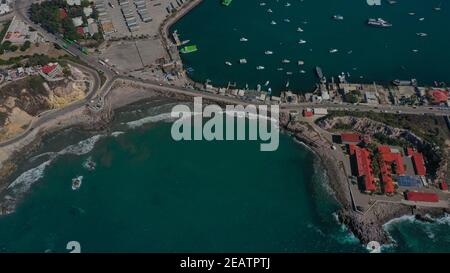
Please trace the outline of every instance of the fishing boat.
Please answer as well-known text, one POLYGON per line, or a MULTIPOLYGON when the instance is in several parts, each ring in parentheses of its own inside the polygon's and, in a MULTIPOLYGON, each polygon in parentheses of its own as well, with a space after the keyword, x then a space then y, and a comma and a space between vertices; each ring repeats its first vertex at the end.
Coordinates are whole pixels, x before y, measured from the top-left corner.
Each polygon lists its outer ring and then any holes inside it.
POLYGON ((411 12, 407 14, 411 15, 409 16, 413 16, 417 13, 411 12))
POLYGON ((275 21, 271 21, 271 25, 276 25, 277 23, 275 21))
POLYGON ((333 18, 335 20, 344 20, 344 17, 341 15, 333 15, 332 19, 333 18))
POLYGON ((303 39, 299 40, 298 44, 304 44, 308 41, 304 40, 301 40, 303 39))
POLYGON ((241 40, 239 41, 243 42, 247 42, 249 40, 247 38, 243 37, 239 39, 241 40))
POLYGON ((417 33, 415 34, 421 37, 425 37, 429 35, 426 33, 417 33))
POLYGON ((334 53, 338 52, 338 49, 337 49, 333 48, 335 49, 331 49, 330 48, 329 53, 334 53))
POLYGON ((307 72, 304 70, 300 70, 301 75, 302 74, 305 74, 307 72))
POLYGON ((232 63, 228 61, 226 61, 225 64, 229 66, 232 66, 232 63))
POLYGON ((72 179, 72 190, 76 190, 80 188, 82 183, 83 176, 79 176, 77 177, 72 179))
POLYGON ((265 55, 271 55, 274 53, 271 51, 265 51, 265 55))
POLYGON ((318 77, 318 78, 322 79, 323 77, 323 73, 321 68, 317 66, 315 68, 316 74, 318 77))
POLYGON ((257 66, 256 69, 259 70, 263 70, 266 68, 263 66, 257 66))
POLYGON ((247 62, 248 61, 244 58, 239 60, 240 64, 246 64, 247 62))
POLYGON ((367 24, 371 26, 381 27, 385 28, 388 27, 392 27, 392 24, 385 20, 381 18, 377 18, 377 19, 370 18, 369 20, 368 18, 367 24))
POLYGON ((196 52, 198 49, 196 45, 189 45, 191 46, 186 46, 181 49, 180 51, 182 54, 186 54, 194 52, 196 52))
POLYGON ((297 30, 297 32, 303 32, 304 30, 300 27, 298 27, 297 30))
POLYGON ((300 60, 299 59, 298 64, 299 66, 304 65, 304 61, 300 60))
POLYGON ((267 9, 267 11, 268 13, 272 13, 273 12, 272 9, 268 8, 270 9, 267 9))

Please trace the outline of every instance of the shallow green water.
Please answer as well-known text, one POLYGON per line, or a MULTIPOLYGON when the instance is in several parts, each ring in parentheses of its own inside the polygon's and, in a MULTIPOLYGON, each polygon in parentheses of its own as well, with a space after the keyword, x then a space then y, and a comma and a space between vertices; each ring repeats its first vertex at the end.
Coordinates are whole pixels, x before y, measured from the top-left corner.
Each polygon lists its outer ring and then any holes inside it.
MULTIPOLYGON (((69 138, 88 138, 84 134, 71 130, 47 140, 52 146, 53 151, 59 154, 43 172, 36 168, 14 188, 18 191, 25 185, 41 175, 18 205, 15 213, 0 218, 0 250, 10 252, 22 251, 41 252, 47 251, 68 252, 65 248, 68 241, 79 241, 83 252, 149 252, 281 252, 328 251, 363 251, 356 239, 338 224, 332 213, 338 208, 328 188, 323 172, 311 153, 286 135, 282 135, 278 152, 259 152, 259 143, 250 141, 234 142, 174 142, 170 136, 171 123, 158 122, 133 129, 117 136, 92 137, 88 141, 63 149, 69 138), (84 176, 81 188, 75 192, 71 188, 71 179, 79 175, 84 176), (96 170, 91 172, 81 166, 90 157, 97 163, 96 170), (61 149, 54 150, 59 145, 61 149)), ((122 117, 143 117, 148 113, 128 112, 122 117)), ((46 162, 47 158, 43 156, 34 160, 46 162)))
POLYGON ((448 1, 436 0, 421 0, 399 1, 393 6, 382 0, 382 5, 377 7, 368 6, 365 0, 325 0, 281 1, 270 0, 262 1, 235 1, 228 7, 221 6, 218 0, 206 0, 173 26, 171 31, 178 30, 182 40, 189 40, 199 48, 198 52, 182 55, 185 66, 195 69, 190 75, 195 80, 203 82, 209 78, 215 85, 225 85, 229 82, 235 82, 242 88, 246 83, 255 90, 257 84, 261 84, 265 90, 270 86, 275 94, 289 82, 289 89, 305 92, 310 91, 317 81, 314 71, 315 66, 321 66, 326 77, 336 76, 342 72, 350 73, 349 81, 358 82, 376 82, 385 83, 397 78, 404 79, 417 78, 422 85, 430 85, 437 81, 450 81, 447 64, 450 60, 450 32, 447 27, 450 16, 450 6, 448 1), (393 24, 392 28, 383 29, 366 26, 367 19, 382 17, 393 24), (344 20, 337 21, 330 18, 338 13, 344 16, 344 20), (248 64, 238 64, 240 58, 247 58, 248 64), (418 32, 427 32, 428 37, 417 37, 418 32), (297 60, 304 60, 305 66, 297 66, 297 60), (274 55, 264 55, 265 50, 273 51, 274 55), (331 48, 339 49, 337 53, 329 54, 331 48), (306 40, 307 44, 297 44, 300 39, 306 40), (264 66, 265 70, 255 70, 258 65, 264 66), (291 63, 283 64, 282 59, 289 59, 291 63), (249 42, 240 42, 241 37, 247 38, 249 42), (225 61, 233 62, 232 66, 225 65, 225 61), (441 11, 436 11, 432 8, 441 6, 441 11), (296 32, 300 26, 305 32, 296 32), (407 14, 411 11, 417 14, 413 16, 407 14), (266 6, 260 6, 260 2, 265 2, 266 6), (288 7, 284 6, 288 2, 292 4, 288 7), (268 13, 269 7, 274 12, 268 13), (265 88, 266 81, 271 81, 265 88), (278 24, 271 25, 272 20, 278 24), (284 68, 283 72, 276 69, 284 68), (299 73, 305 69, 305 74, 299 73), (285 73, 292 72, 292 76, 285 73), (413 49, 419 50, 416 54, 413 49))

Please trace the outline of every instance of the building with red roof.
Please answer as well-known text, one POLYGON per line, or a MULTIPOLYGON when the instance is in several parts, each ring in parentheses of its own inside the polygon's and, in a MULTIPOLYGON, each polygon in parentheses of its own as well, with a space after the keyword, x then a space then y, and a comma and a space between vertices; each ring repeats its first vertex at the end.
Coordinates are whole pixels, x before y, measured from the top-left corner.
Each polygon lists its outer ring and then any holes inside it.
POLYGON ((349 154, 353 157, 356 164, 356 172, 358 177, 363 180, 364 190, 367 192, 372 192, 376 190, 375 178, 371 164, 371 151, 365 148, 361 148, 353 144, 349 144, 349 154))
POLYGON ((439 196, 435 193, 417 192, 408 192, 406 195, 406 199, 410 201, 421 202, 439 202, 439 196))
POLYGON ((314 114, 312 110, 310 109, 304 109, 302 113, 304 117, 312 117, 314 114))
POLYGON ((49 64, 42 66, 40 72, 41 75, 48 80, 51 80, 56 78, 62 75, 62 67, 58 64, 60 63, 49 63, 49 64))
POLYGON ((389 146, 379 146, 378 149, 379 155, 378 160, 380 168, 381 180, 384 186, 384 192, 390 194, 395 192, 394 180, 392 174, 394 173, 398 175, 402 176, 406 174, 406 170, 403 164, 403 159, 401 153, 393 153, 389 146))
POLYGON ((429 91, 429 95, 431 98, 433 103, 434 103, 438 104, 447 102, 447 101, 449 97, 449 91, 440 89, 433 89, 429 91))
POLYGON ((356 144, 360 143, 362 139, 361 140, 361 135, 357 133, 342 133, 341 136, 341 142, 344 144, 356 144))
POLYGON ((425 176, 426 174, 426 168, 425 166, 423 154, 419 152, 417 152, 411 148, 408 148, 407 151, 408 156, 410 156, 413 162, 414 168, 417 175, 421 176, 425 176))

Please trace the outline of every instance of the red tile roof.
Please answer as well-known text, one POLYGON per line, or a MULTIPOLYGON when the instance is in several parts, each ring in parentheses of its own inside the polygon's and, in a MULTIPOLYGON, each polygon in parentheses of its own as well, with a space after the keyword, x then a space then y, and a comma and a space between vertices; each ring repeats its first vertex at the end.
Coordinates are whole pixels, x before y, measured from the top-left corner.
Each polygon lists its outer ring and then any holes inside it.
POLYGON ((52 72, 58 65, 59 64, 52 64, 50 65, 44 65, 41 69, 41 70, 44 74, 48 74, 52 72))
POLYGON ((356 160, 357 168, 357 173, 358 177, 362 177, 364 181, 364 186, 366 191, 374 191, 376 190, 374 174, 372 169, 370 155, 371 157, 371 152, 367 149, 359 147, 353 144, 349 144, 349 150, 350 154, 354 156, 356 160))
POLYGON ((422 153, 416 152, 412 155, 412 158, 415 170, 417 175, 421 176, 425 176, 426 174, 426 168, 424 163, 424 159, 422 153))
POLYGON ((406 199, 412 201, 431 202, 437 202, 439 201, 439 197, 438 195, 434 193, 416 192, 408 192, 407 195, 406 199))
POLYGON ((445 90, 436 89, 431 91, 431 95, 433 99, 434 102, 439 103, 445 102, 447 101, 449 96, 449 92, 445 90))
POLYGON ((341 140, 342 142, 353 143, 359 143, 361 140, 361 135, 357 133, 342 133, 341 136, 341 140))

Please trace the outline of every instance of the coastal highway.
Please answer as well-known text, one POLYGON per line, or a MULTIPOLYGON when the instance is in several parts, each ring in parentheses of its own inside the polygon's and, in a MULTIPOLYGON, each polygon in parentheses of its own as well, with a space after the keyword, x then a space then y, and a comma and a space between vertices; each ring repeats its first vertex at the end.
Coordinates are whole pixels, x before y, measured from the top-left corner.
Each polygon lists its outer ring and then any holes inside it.
POLYGON ((52 120, 59 116, 69 113, 78 109, 85 106, 87 102, 91 100, 96 94, 100 87, 101 80, 97 71, 92 69, 75 63, 69 62, 71 66, 72 65, 86 73, 90 74, 93 81, 89 89, 87 96, 82 100, 77 101, 70 104, 65 107, 60 109, 50 110, 43 113, 39 114, 37 118, 33 120, 26 130, 12 138, 4 142, 0 143, 0 147, 5 147, 14 143, 24 138, 35 129, 52 120))

